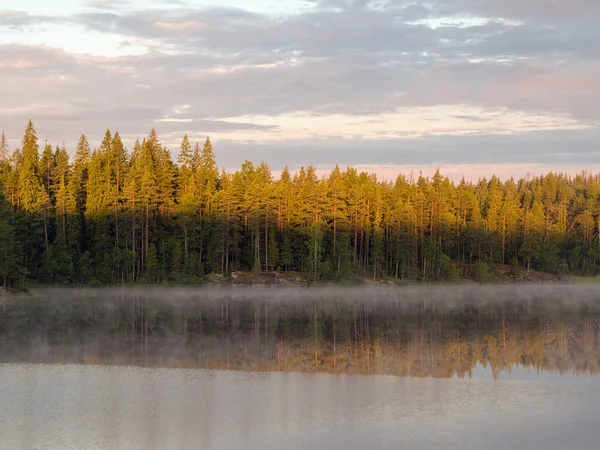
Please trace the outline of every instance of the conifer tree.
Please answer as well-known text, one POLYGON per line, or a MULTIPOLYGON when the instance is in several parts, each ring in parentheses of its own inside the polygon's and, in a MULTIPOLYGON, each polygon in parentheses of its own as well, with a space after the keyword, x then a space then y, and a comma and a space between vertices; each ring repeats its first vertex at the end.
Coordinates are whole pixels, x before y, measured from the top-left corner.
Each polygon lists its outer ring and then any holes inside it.
POLYGON ((0 136, 0 189, 7 190, 9 183, 9 179, 11 168, 9 158, 9 150, 7 141, 6 137, 3 132, 0 136))
MULTIPOLYGON (((76 238, 70 245, 74 261, 78 261, 82 256, 88 246, 85 216, 85 209, 87 201, 87 195, 86 188, 88 181, 88 168, 91 158, 91 151, 85 134, 82 134, 77 145, 72 167, 71 175, 68 181, 67 188, 69 203, 69 209, 74 216, 73 233, 76 238)), ((77 267, 82 270, 81 264, 77 267)), ((87 256, 83 261, 87 261, 87 256)))
POLYGON ((21 252, 15 237, 16 231, 11 219, 10 206, 0 191, 0 286, 5 287, 19 287, 23 285, 26 272, 25 268, 21 265, 21 252))
POLYGON ((19 204, 21 209, 27 213, 33 213, 38 212, 41 208, 41 194, 43 190, 43 183, 39 168, 39 151, 35 129, 32 122, 29 121, 23 141, 22 155, 22 159, 19 170, 19 204))
POLYGON ((3 131, 0 135, 0 164, 5 163, 7 163, 9 158, 9 150, 8 141, 4 132, 3 131))
POLYGON ((114 215, 115 229, 115 248, 120 249, 120 217, 124 192, 124 182, 127 169, 128 157, 127 152, 124 146, 121 138, 118 132, 116 132, 111 143, 111 154, 110 158, 111 180, 110 186, 111 190, 111 202, 114 215))
POLYGON ((138 246, 138 228, 140 199, 139 194, 141 178, 141 170, 140 166, 141 156, 141 144, 138 139, 134 146, 131 157, 128 171, 125 175, 124 184, 124 195, 126 208, 129 216, 130 238, 130 248, 129 257, 131 265, 131 276, 130 280, 133 282, 137 281, 139 270, 139 261, 138 254, 141 253, 141 242, 138 246))
POLYGON ((198 186, 196 182, 194 161, 190 142, 186 133, 182 141, 178 158, 179 166, 179 181, 177 198, 178 206, 179 222, 182 229, 184 261, 183 263, 184 271, 190 276, 193 269, 190 263, 190 239, 193 239, 196 211, 199 209, 198 186))
POLYGON ((51 145, 47 141, 45 145, 40 160, 40 165, 39 170, 42 177, 43 181, 44 188, 49 198, 52 198, 53 188, 53 179, 52 174, 54 170, 55 160, 53 150, 51 145))
POLYGON ((293 192, 294 188, 289 168, 285 166, 278 182, 278 222, 277 226, 281 242, 280 264, 284 271, 289 271, 294 262, 294 258, 292 244, 292 209, 294 201, 293 192))
POLYGON ((36 132, 31 119, 27 126, 23 140, 23 145, 18 170, 18 178, 17 185, 19 209, 25 214, 16 226, 23 229, 24 233, 20 235, 20 244, 25 251, 26 266, 35 277, 37 275, 39 267, 42 263, 42 256, 49 246, 48 225, 48 219, 47 215, 49 199, 45 190, 39 168, 39 150, 36 132))
POLYGON ((302 167, 293 174, 286 166, 278 180, 274 180, 268 164, 246 161, 238 171, 219 173, 210 139, 195 147, 184 135, 176 165, 153 129, 145 140, 136 142, 129 158, 119 134, 107 130, 99 147, 92 153, 84 135, 80 138, 72 166, 65 148, 46 146, 40 158, 35 128, 29 122, 21 148, 8 155, 5 137, 0 138, 0 192, 3 196, 0 238, 0 269, 9 284, 21 283, 25 272, 32 280, 55 283, 84 282, 165 281, 198 282, 206 272, 230 273, 235 270, 289 270, 303 272, 311 282, 352 280, 361 277, 433 280, 454 279, 462 273, 483 281, 493 279, 497 266, 511 264, 511 273, 518 273, 518 267, 561 274, 570 273, 589 275, 600 274, 600 176, 584 172, 575 176, 553 174, 503 182, 494 176, 473 182, 453 183, 438 170, 430 177, 398 176, 394 183, 378 179, 375 175, 337 166, 324 177, 318 176, 315 166, 302 167))

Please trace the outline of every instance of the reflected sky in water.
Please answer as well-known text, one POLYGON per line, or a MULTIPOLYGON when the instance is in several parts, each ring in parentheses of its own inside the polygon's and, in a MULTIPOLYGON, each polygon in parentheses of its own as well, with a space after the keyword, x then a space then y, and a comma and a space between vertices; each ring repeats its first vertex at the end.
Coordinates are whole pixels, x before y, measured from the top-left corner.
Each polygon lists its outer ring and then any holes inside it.
POLYGON ((593 449, 600 435, 597 425, 600 390, 597 385, 551 382, 451 380, 403 378, 387 376, 373 377, 319 374, 260 373, 170 369, 150 369, 108 366, 2 365, 0 371, 0 428, 3 448, 20 449, 232 449, 304 449, 312 448, 341 449, 387 448, 448 449, 492 449, 521 448, 546 450, 570 448, 593 449))

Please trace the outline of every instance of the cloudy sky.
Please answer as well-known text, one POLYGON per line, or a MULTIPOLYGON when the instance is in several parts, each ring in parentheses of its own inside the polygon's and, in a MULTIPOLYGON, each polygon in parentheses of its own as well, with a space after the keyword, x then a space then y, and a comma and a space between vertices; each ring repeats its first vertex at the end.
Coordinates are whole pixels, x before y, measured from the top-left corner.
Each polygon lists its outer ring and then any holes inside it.
POLYGON ((312 163, 325 170, 333 164, 354 165, 391 178, 399 171, 440 169, 454 178, 495 174, 520 176, 554 170, 574 172, 600 169, 600 0, 178 0, 174 1, 142 0, 1 0, 0 5, 0 129, 5 131, 13 148, 18 146, 28 119, 34 120, 40 139, 72 147, 83 131, 96 146, 106 128, 120 131, 128 145, 154 127, 175 156, 184 132, 197 141, 211 136, 220 165, 234 170, 246 159, 269 162, 275 172, 287 164, 292 168, 312 163))

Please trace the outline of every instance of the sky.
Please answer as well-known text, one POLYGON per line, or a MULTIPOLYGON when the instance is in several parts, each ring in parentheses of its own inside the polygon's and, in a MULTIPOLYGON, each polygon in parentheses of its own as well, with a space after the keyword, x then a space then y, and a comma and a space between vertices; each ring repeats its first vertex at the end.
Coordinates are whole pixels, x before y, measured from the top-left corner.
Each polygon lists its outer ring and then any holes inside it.
POLYGON ((0 131, 5 131, 12 149, 20 146, 27 121, 32 118, 41 141, 66 145, 71 154, 81 133, 85 133, 93 146, 98 145, 107 128, 120 133, 128 146, 154 128, 174 157, 184 134, 200 142, 210 135, 219 164, 230 171, 239 168, 244 160, 267 161, 276 174, 287 164, 293 170, 312 163, 324 173, 336 164, 351 165, 389 179, 409 171, 431 174, 437 167, 452 179, 535 175, 551 171, 575 172, 600 170, 600 0, 178 0, 172 1, 142 0, 1 0, 0 5, 0 131))

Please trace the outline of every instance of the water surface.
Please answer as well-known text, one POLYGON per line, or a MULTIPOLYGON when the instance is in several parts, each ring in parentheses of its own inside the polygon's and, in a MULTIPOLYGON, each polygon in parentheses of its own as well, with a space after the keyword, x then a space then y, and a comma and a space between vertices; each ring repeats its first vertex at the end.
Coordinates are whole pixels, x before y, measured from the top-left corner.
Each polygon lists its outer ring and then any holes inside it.
POLYGON ((464 291, 390 292, 339 294, 254 292, 251 296, 235 292, 181 291, 166 297, 166 291, 38 291, 35 297, 6 303, 0 310, 0 449, 313 449, 409 448, 414 449, 595 449, 600 438, 597 416, 600 410, 598 323, 600 314, 595 290, 561 292, 539 290, 531 292, 464 291))

